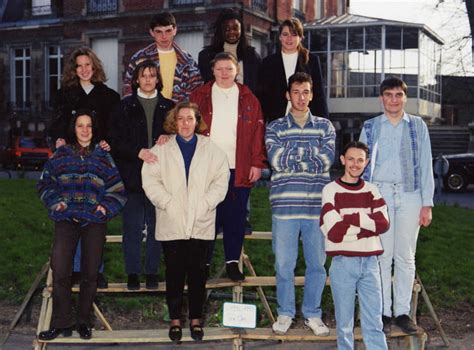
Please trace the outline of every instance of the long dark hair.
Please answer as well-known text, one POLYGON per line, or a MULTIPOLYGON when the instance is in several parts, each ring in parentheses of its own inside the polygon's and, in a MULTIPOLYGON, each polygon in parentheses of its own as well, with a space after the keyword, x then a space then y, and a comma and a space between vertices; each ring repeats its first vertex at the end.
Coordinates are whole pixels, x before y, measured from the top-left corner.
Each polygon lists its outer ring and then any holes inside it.
POLYGON ((78 117, 85 115, 90 117, 92 122, 92 139, 88 149, 92 149, 99 141, 98 122, 97 117, 95 112, 87 109, 80 109, 76 111, 72 111, 71 119, 70 117, 67 132, 66 140, 67 144, 73 145, 77 145, 78 143, 75 130, 75 125, 78 117))
POLYGON ((304 37, 304 31, 303 26, 300 20, 296 18, 292 18, 284 21, 280 24, 279 28, 279 32, 280 36, 282 32, 284 28, 284 27, 288 27, 291 33, 294 34, 298 35, 301 39, 301 40, 297 48, 299 55, 303 58, 303 62, 301 63, 307 64, 309 60, 309 50, 303 46, 302 41, 304 37))
POLYGON ((224 33, 224 25, 225 21, 234 19, 239 21, 241 28, 241 32, 237 49, 237 55, 238 60, 243 60, 244 50, 249 46, 247 40, 245 33, 245 29, 242 16, 236 9, 230 8, 225 8, 219 15, 214 25, 214 30, 215 30, 212 42, 209 46, 211 48, 216 52, 222 52, 223 50, 225 40, 224 33))

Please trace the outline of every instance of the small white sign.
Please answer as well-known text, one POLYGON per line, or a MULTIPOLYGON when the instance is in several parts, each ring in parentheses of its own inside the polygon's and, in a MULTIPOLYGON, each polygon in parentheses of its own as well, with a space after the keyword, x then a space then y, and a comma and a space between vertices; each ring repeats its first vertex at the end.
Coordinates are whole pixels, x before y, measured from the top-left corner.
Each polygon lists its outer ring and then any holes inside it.
POLYGON ((223 306, 223 324, 225 327, 242 328, 256 328, 256 320, 257 312, 256 305, 252 304, 235 303, 229 302, 225 302, 223 306))

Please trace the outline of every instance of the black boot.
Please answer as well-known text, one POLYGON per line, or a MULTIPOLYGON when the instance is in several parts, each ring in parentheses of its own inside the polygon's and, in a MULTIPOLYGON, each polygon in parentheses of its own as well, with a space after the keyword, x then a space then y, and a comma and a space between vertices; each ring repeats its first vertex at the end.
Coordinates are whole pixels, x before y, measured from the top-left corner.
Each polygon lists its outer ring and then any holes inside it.
POLYGON ((63 335, 65 337, 70 337, 72 334, 72 327, 62 328, 57 328, 53 327, 48 330, 40 332, 38 335, 38 339, 46 341, 56 339, 59 335, 63 335))
POLYGON ((245 277, 242 272, 240 272, 237 262, 229 262, 231 263, 226 263, 226 270, 228 278, 235 282, 239 282, 245 280, 245 277))
POLYGON ((127 289, 130 290, 139 290, 140 288, 139 276, 136 274, 129 274, 128 276, 127 289))

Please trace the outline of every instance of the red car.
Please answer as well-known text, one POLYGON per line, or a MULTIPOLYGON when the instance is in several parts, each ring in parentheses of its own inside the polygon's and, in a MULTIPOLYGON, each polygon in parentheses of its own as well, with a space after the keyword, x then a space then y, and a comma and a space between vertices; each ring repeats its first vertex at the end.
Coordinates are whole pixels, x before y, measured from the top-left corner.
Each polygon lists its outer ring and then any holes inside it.
POLYGON ((21 136, 14 136, 11 145, 3 152, 2 161, 4 168, 11 168, 15 169, 20 168, 28 168, 41 169, 52 153, 45 140, 41 138, 37 138, 21 136))

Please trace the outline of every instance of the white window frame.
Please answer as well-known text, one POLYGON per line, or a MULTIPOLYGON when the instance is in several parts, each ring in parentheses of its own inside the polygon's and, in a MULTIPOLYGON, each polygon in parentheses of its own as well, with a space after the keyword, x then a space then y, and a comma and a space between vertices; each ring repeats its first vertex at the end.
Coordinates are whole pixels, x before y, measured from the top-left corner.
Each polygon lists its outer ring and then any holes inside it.
POLYGON ((29 79, 31 89, 31 47, 15 47, 11 49, 10 62, 11 71, 10 88, 11 95, 10 100, 15 110, 16 109, 25 109, 30 101, 27 97, 29 96, 31 99, 31 94, 28 94, 27 87, 27 82, 29 79), (17 78, 18 78, 16 70, 16 64, 18 61, 22 62, 22 67, 23 73, 21 77, 22 82, 22 86, 23 106, 17 106, 16 94, 16 90, 17 78), (23 52, 22 56, 16 57, 16 50, 22 50, 23 52), (26 72, 27 64, 30 64, 30 75, 27 75, 26 72), (26 55, 26 50, 29 50, 29 56, 26 55))
POLYGON ((52 12, 51 4, 51 0, 32 0, 31 5, 32 3, 32 15, 35 16, 50 15, 52 12))
POLYGON ((50 79, 52 75, 50 71, 50 61, 54 59, 57 67, 56 84, 56 90, 60 88, 60 86, 62 75, 62 69, 63 71, 62 62, 63 54, 61 46, 57 45, 47 45, 44 50, 45 50, 45 62, 44 60, 45 67, 44 72, 45 70, 45 97, 44 95, 46 105, 51 105, 51 99, 52 97, 50 93, 51 89, 50 83, 50 79), (49 51, 51 47, 57 48, 57 53, 52 55, 51 55, 49 51))

